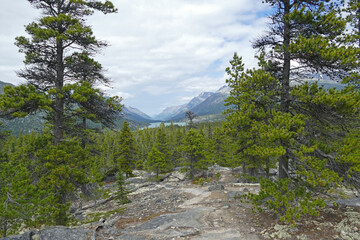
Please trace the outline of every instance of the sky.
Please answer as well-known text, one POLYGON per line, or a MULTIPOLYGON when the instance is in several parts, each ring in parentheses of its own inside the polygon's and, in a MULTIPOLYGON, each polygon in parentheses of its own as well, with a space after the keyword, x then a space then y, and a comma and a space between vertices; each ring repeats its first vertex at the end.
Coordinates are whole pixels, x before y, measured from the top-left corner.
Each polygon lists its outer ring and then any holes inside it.
MULTIPOLYGON (((255 52, 251 46, 251 41, 260 36, 266 29, 268 6, 263 4, 261 0, 111 0, 118 9, 118 13, 105 15, 100 13, 96 13, 87 19, 87 24, 93 27, 94 34, 98 39, 107 41, 110 45, 94 57, 102 64, 107 76, 112 80, 111 88, 102 88, 109 96, 117 95, 123 98, 123 103, 136 108, 151 116, 159 113, 166 107, 184 104, 202 92, 209 91, 214 92, 224 85, 226 79, 225 68, 229 66, 229 62, 236 51, 242 57, 246 68, 256 67, 255 52)), ((24 67, 24 55, 18 52, 18 48, 14 45, 15 37, 26 35, 24 26, 40 18, 40 12, 32 7, 27 0, 3 1, 0 11, 0 81, 16 84, 27 82, 17 77, 16 71, 24 67)))

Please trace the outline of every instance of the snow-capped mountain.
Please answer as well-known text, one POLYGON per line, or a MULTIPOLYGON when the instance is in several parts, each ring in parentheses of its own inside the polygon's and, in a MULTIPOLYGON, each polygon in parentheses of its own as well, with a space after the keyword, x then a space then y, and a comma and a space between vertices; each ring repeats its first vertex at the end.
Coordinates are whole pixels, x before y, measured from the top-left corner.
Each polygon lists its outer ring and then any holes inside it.
POLYGON ((204 92, 200 94, 194 98, 186 104, 178 106, 174 106, 166 108, 159 114, 154 118, 164 120, 177 120, 185 118, 185 112, 191 110, 197 115, 201 115, 216 114, 220 113, 225 110, 224 101, 227 97, 229 95, 230 89, 228 86, 224 86, 215 92, 216 93, 210 92, 204 92))
POLYGON ((152 118, 141 111, 139 109, 131 107, 131 106, 124 105, 124 107, 122 113, 121 113, 124 117, 126 119, 142 122, 151 122, 153 121, 152 118))
POLYGON ((192 109, 204 101, 209 97, 215 93, 211 92, 202 92, 202 93, 192 99, 186 104, 181 105, 177 106, 173 106, 165 108, 162 112, 154 117, 155 119, 164 120, 169 120, 179 118, 176 116, 185 116, 185 112, 192 109))

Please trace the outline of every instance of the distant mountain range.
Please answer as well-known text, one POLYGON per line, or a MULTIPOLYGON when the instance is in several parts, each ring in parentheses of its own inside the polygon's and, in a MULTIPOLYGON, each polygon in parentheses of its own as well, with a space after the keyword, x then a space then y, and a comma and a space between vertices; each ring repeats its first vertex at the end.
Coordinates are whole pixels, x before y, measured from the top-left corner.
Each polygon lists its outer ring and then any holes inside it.
MULTIPOLYGON (((18 135, 20 132, 25 133, 29 133, 33 131, 42 131, 43 127, 44 121, 42 112, 37 114, 29 115, 23 118, 18 118, 10 120, 2 119, 0 120, 3 124, 3 128, 7 130, 12 132, 14 135, 18 135)), ((146 126, 148 123, 155 122, 149 116, 137 109, 129 106, 124 106, 123 110, 119 116, 115 121, 117 128, 121 128, 123 121, 126 120, 130 122, 130 126, 134 129, 139 126, 142 127, 146 126)), ((13 84, 0 81, 0 94, 4 93, 3 92, 3 88, 8 85, 14 86, 13 84)))
POLYGON ((156 121, 157 120, 154 120, 149 116, 144 113, 138 109, 130 106, 124 105, 123 111, 122 111, 121 115, 126 119, 135 121, 140 122, 144 122, 148 123, 156 121))
POLYGON ((168 107, 159 114, 153 118, 164 121, 175 120, 180 120, 185 118, 186 111, 191 111, 195 113, 195 114, 199 116, 222 113, 226 108, 224 105, 224 101, 229 95, 230 89, 228 86, 224 86, 214 93, 215 92, 203 92, 199 95, 191 100, 187 103, 182 105, 168 107))
MULTIPOLYGON (((193 111, 197 116, 201 116, 221 114, 228 107, 224 106, 225 100, 230 95, 230 87, 224 86, 215 92, 203 92, 189 101, 188 103, 182 105, 167 107, 159 114, 152 118, 138 109, 125 105, 121 113, 116 121, 117 128, 121 128, 123 121, 125 120, 129 121, 133 129, 137 127, 143 127, 153 122, 166 121, 174 120, 175 121, 180 121, 184 119, 186 111, 193 111)), ((13 131, 16 136, 19 132, 28 133, 32 131, 41 131, 44 121, 41 114, 30 115, 24 118, 20 118, 12 120, 0 120, 4 123, 3 128, 13 131)), ((326 89, 334 88, 343 89, 344 85, 335 82, 325 81, 319 81, 319 85, 321 85, 326 89)), ((3 88, 7 85, 12 85, 12 84, 0 81, 0 94, 3 94, 3 88)), ((314 80, 309 80, 309 82, 314 82, 314 80)))

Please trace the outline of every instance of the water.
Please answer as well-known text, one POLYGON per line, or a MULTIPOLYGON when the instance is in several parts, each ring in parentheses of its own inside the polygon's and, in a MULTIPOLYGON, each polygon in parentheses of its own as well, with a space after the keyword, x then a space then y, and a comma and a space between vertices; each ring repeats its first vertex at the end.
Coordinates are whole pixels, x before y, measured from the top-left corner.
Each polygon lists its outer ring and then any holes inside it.
MULTIPOLYGON (((154 128, 159 127, 162 122, 153 122, 155 123, 150 123, 150 125, 146 128, 154 128)), ((173 125, 184 126, 186 126, 186 122, 177 122, 173 123, 173 125)), ((169 122, 165 122, 165 124, 164 122, 165 126, 169 126, 172 124, 169 122)), ((142 129, 144 129, 143 127, 142 129)))

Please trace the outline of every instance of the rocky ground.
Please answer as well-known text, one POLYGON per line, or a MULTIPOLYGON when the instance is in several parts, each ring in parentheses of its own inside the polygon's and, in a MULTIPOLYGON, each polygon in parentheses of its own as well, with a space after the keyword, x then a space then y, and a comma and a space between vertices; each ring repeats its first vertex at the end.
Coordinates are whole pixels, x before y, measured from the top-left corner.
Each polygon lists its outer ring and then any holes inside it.
MULTIPOLYGON (((68 228, 62 227, 56 227, 27 232, 22 235, 6 238, 14 240, 36 239, 51 240, 66 239, 73 240, 137 240, 164 239, 225 240, 246 239, 250 240, 263 239, 360 239, 360 208, 359 199, 343 201, 340 208, 326 207, 318 217, 307 217, 298 222, 294 228, 277 221, 276 217, 269 212, 254 214, 251 210, 251 205, 244 203, 233 197, 251 192, 256 193, 259 188, 258 184, 238 183, 234 173, 228 169, 218 167, 213 170, 212 175, 219 173, 220 178, 215 178, 201 186, 185 179, 185 175, 178 172, 170 174, 161 182, 157 183, 147 181, 148 177, 145 172, 137 172, 137 177, 129 179, 129 188, 133 190, 129 196, 132 202, 125 205, 118 205, 111 197, 95 205, 90 202, 72 213, 78 220, 77 227, 68 228)), ((105 186, 111 194, 115 188, 114 183, 110 183, 105 186)))

